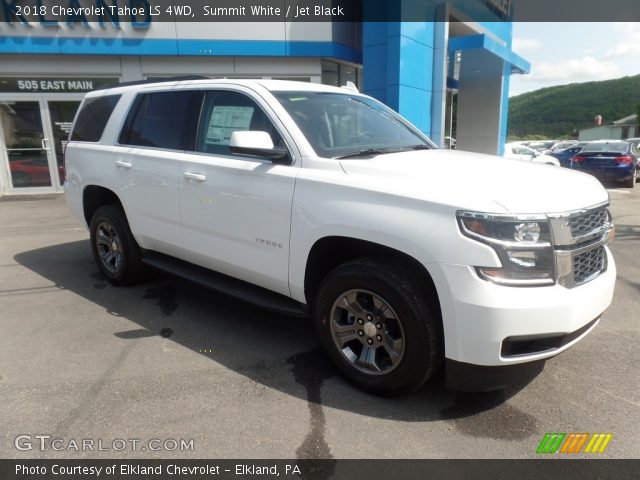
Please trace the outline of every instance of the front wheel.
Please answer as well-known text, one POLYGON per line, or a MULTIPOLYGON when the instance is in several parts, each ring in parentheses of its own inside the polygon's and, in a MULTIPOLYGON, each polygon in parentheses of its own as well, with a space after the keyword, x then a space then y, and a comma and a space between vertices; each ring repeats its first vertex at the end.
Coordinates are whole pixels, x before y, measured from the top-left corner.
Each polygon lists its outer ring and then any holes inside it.
POLYGON ((364 390, 381 395, 394 395, 417 389, 435 373, 442 362, 442 332, 441 321, 425 294, 419 287, 420 282, 409 270, 377 259, 373 258, 348 262, 338 267, 327 276, 319 288, 314 305, 314 320, 322 344, 335 364, 348 380, 364 390))
POLYGON ((131 232, 125 215, 120 207, 113 205, 109 205, 99 208, 93 215, 90 226, 90 239, 94 260, 106 278, 113 284, 119 286, 130 285, 140 280, 143 275, 143 265, 141 261, 141 251, 131 232))

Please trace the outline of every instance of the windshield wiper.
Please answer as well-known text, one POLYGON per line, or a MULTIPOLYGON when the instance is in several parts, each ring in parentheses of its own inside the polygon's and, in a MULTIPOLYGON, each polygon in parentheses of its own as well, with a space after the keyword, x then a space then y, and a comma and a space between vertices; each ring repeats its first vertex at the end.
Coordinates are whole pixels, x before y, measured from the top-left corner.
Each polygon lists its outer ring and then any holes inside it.
POLYGON ((398 148, 398 151, 419 150, 423 150, 432 149, 434 148, 427 144, 415 144, 417 145, 405 146, 407 147, 398 148))
POLYGON ((364 149, 361 150, 344 154, 333 157, 335 159, 341 159, 354 158, 362 156, 371 156, 388 153, 392 153, 387 149, 364 149))
POLYGON ((363 156, 372 156, 376 155, 394 153, 413 150, 423 150, 430 149, 434 148, 427 144, 418 144, 410 146, 380 149, 365 149, 340 155, 333 157, 335 159, 340 159, 355 158, 363 156))

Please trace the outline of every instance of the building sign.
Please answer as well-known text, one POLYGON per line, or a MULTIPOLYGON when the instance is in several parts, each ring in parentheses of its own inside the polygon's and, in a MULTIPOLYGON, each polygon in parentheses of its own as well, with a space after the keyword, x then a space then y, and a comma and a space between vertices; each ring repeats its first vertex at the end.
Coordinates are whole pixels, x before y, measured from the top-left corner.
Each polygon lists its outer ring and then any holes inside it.
POLYGON ((81 93, 88 92, 97 88, 119 83, 119 78, 93 78, 79 77, 57 78, 19 77, 0 77, 0 92, 27 93, 81 93))
POLYGON ((130 22, 134 28, 148 29, 151 24, 153 13, 158 7, 153 8, 149 0, 119 0, 113 0, 109 3, 105 0, 94 0, 84 5, 80 4, 79 0, 27 0, 23 2, 16 0, 0 0, 0 13, 3 17, 4 22, 10 24, 20 24, 28 26, 39 23, 44 27, 59 27, 63 22, 69 27, 79 24, 90 29, 90 22, 96 22, 99 26, 104 28, 106 23, 110 23, 116 28, 120 28, 120 22, 130 22))

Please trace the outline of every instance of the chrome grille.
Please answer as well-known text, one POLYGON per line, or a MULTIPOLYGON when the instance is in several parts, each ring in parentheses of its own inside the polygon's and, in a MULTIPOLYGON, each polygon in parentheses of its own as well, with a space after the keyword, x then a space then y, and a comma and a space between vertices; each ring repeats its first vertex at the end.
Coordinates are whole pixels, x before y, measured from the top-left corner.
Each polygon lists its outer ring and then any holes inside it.
POLYGON ((573 288, 591 281, 607 270, 607 252, 605 246, 609 241, 610 233, 613 228, 612 218, 608 210, 608 204, 601 204, 590 209, 549 215, 550 223, 554 240, 554 250, 556 261, 556 279, 559 284, 569 288, 573 288))
POLYGON ((573 257, 573 263, 574 285, 579 285, 588 281, 593 277, 598 274, 606 268, 606 255, 604 247, 602 246, 594 249, 577 255, 573 257))
POLYGON ((596 229, 601 228, 609 221, 609 216, 606 207, 591 211, 568 218, 568 224, 573 238, 577 238, 589 233, 596 229))

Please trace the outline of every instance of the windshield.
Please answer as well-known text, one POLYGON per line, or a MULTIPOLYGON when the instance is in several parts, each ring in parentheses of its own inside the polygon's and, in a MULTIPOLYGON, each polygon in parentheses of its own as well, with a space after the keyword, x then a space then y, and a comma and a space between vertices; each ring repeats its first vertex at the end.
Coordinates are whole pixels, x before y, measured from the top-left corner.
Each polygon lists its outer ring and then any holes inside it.
POLYGON ((272 92, 294 120, 317 154, 322 157, 329 158, 352 156, 369 156, 408 149, 437 148, 427 137, 406 122, 395 112, 377 101, 362 96, 338 93, 316 92, 287 92, 272 92))

